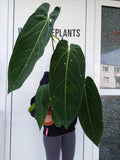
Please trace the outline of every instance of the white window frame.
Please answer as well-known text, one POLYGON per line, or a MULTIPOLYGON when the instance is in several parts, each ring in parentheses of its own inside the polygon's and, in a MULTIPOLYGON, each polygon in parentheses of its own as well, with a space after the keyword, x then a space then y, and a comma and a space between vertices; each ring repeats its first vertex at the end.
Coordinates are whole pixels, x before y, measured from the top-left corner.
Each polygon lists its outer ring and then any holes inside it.
POLYGON ((4 91, 3 89, 4 97, 5 101, 3 105, 4 109, 5 116, 4 131, 4 159, 2 160, 10 160, 11 158, 11 133, 12 135, 11 129, 12 125, 11 127, 12 115, 11 117, 12 111, 12 93, 8 94, 7 90, 8 86, 7 87, 8 81, 8 76, 7 78, 8 70, 8 65, 13 48, 13 30, 14 8, 14 0, 0 0, 0 3, 4 4, 5 8, 4 13, 3 12, 2 17, 4 14, 4 18, 6 21, 4 25, 2 22, 2 27, 5 26, 6 28, 7 29, 3 28, 3 33, 5 33, 5 39, 6 41, 4 43, 5 46, 1 46, 1 47, 3 50, 3 55, 2 55, 4 58, 4 64, 3 68, 5 68, 4 75, 4 79, 6 80, 3 80, 4 84, 4 91))

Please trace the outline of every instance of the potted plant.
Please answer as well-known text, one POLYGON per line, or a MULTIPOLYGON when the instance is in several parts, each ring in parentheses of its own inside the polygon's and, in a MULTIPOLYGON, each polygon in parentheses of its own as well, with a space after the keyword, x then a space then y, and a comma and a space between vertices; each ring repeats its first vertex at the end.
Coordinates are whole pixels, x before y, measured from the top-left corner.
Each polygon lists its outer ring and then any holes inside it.
MULTIPOLYGON (((32 106, 31 109, 35 107, 36 117, 40 129, 44 122, 48 109, 49 100, 52 108, 52 118, 56 126, 60 126, 62 125, 67 128, 76 116, 78 116, 81 125, 84 131, 89 138, 98 146, 102 135, 103 130, 103 126, 102 105, 99 93, 95 84, 91 77, 85 77, 85 58, 80 46, 75 44, 71 44, 69 48, 68 43, 66 40, 59 40, 55 50, 53 46, 53 53, 51 59, 50 66, 49 81, 49 85, 43 85, 39 87, 36 94, 36 98, 35 105, 32 106)), ((60 8, 56 6, 54 10, 48 17, 49 3, 43 3, 29 18, 24 26, 17 39, 13 51, 10 61, 9 65, 8 76, 8 93, 21 87, 25 80, 29 76, 33 69, 35 64, 39 58, 43 55, 45 48, 50 38, 52 39, 52 44, 54 47, 54 38, 58 38, 52 34, 54 23, 58 16, 60 12, 60 8)))

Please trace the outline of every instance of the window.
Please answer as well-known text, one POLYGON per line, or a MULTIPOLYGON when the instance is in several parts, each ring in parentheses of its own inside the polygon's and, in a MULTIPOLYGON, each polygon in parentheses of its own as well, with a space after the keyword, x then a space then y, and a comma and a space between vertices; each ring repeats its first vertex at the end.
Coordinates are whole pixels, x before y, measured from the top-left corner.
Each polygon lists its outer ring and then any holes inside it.
POLYGON ((108 72, 108 67, 103 66, 103 71, 108 72))
POLYGON ((120 77, 116 77, 116 88, 120 88, 120 77))
POLYGON ((101 9, 99 12, 101 13, 100 18, 98 23, 99 25, 101 21, 101 29, 99 33, 101 32, 101 40, 99 43, 99 45, 101 41, 101 49, 99 50, 100 58, 99 63, 100 61, 100 83, 102 96, 101 96, 103 108, 104 129, 100 145, 99 156, 99 160, 119 160, 120 154, 120 126, 119 128, 120 114, 120 0, 119 2, 107 1, 101 0, 103 1, 99 1, 101 9))
POLYGON ((116 73, 120 73, 120 67, 115 67, 115 71, 116 73))
POLYGON ((110 82, 110 78, 108 77, 104 77, 104 82, 110 82))
POLYGON ((116 82, 116 76, 120 78, 120 44, 120 10, 119 8, 102 6, 102 16, 101 35, 101 69, 100 73, 101 79, 100 86, 102 86, 101 88, 105 89, 108 88, 116 89, 118 88, 116 84, 118 84, 118 82, 116 82), (109 84, 109 82, 110 78, 111 78, 111 84, 109 84), (102 81, 103 77, 105 79, 102 81), (111 77, 109 78, 106 77, 111 77))

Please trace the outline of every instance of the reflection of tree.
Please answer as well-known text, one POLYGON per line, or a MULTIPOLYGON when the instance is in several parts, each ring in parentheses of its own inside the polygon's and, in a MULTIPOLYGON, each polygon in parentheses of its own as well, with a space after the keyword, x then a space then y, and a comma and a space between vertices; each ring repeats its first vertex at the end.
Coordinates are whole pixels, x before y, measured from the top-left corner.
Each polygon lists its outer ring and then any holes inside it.
POLYGON ((101 53, 104 54, 102 53, 107 53, 111 51, 116 50, 120 48, 120 10, 119 8, 107 7, 102 7, 102 25, 101 42, 101 53))

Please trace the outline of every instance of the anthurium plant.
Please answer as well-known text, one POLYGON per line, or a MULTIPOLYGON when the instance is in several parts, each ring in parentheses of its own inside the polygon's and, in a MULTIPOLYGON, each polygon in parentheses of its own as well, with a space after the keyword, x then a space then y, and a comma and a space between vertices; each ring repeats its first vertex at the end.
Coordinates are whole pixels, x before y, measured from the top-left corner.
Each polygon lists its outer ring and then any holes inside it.
MULTIPOLYGON (((51 59, 49 73, 49 84, 40 86, 37 91, 36 96, 35 104, 31 108, 35 108, 35 114, 40 130, 43 124, 48 110, 49 102, 51 103, 52 114, 52 118, 56 126, 60 127, 62 125, 67 129, 76 116, 77 116, 82 127, 87 136, 92 140, 94 144, 99 145, 103 130, 103 124, 102 105, 99 93, 93 79, 89 77, 85 77, 85 58, 80 46, 75 44, 68 45, 68 41, 60 39, 55 49, 53 49, 53 53, 51 59)), ((53 26, 60 12, 60 8, 56 6, 52 13, 48 17, 49 6, 51 6, 47 3, 43 3, 28 19, 22 30, 19 35, 16 41, 10 61, 8 71, 8 93, 9 93, 21 87, 24 82, 33 70, 34 66, 39 59, 43 54, 46 46, 51 37, 52 40, 52 46, 54 46, 54 38, 59 39, 52 34, 53 26)))

